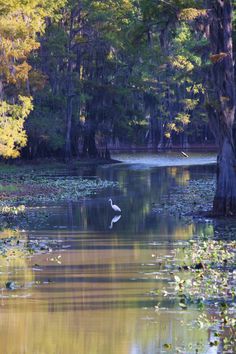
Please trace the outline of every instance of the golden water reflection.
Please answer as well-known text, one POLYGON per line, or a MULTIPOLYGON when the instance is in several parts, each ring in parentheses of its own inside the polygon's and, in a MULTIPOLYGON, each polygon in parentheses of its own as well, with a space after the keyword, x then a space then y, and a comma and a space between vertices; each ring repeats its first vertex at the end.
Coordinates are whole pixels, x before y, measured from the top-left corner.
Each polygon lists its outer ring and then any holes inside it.
MULTIPOLYGON (((20 265, 18 271, 13 274, 15 281, 22 285, 19 289, 12 291, 1 291, 4 295, 1 300, 0 313, 0 353, 15 354, 70 354, 141 354, 145 353, 152 354, 161 353, 166 343, 171 343, 175 349, 187 343, 207 343, 207 333, 197 330, 188 329, 185 325, 198 316, 197 312, 177 310, 173 308, 173 304, 166 302, 160 305, 161 309, 155 313, 154 306, 159 300, 151 295, 151 290, 156 289, 162 289, 167 280, 153 274, 159 269, 152 256, 154 246, 143 243, 120 241, 103 236, 80 239, 73 235, 75 249, 45 254, 26 260, 25 269, 20 265), (34 287, 26 288, 27 279, 35 280, 34 287), (168 307, 165 311, 162 307, 168 307)), ((160 246, 155 249, 159 260, 169 254, 171 250, 170 246, 160 246)), ((5 280, 4 274, 0 276, 1 285, 5 280)))
MULTIPOLYGON (((167 168, 139 169, 117 164, 112 167, 86 169, 85 176, 97 176, 101 178, 120 182, 120 189, 101 192, 100 196, 87 200, 80 200, 76 203, 69 203, 52 210, 42 225, 35 225, 29 233, 15 234, 11 229, 0 234, 0 239, 15 236, 27 243, 27 238, 43 241, 50 239, 58 241, 59 250, 30 258, 17 245, 12 247, 15 256, 0 257, 0 354, 156 354, 165 352, 176 354, 178 349, 185 354, 214 354, 214 348, 207 349, 206 345, 209 340, 207 331, 195 329, 188 325, 200 314, 195 310, 190 308, 186 311, 180 309, 176 303, 153 296, 153 290, 161 290, 173 276, 168 273, 159 272, 161 265, 154 260, 160 260, 171 253, 176 241, 187 240, 195 235, 213 236, 214 230, 212 224, 198 223, 184 224, 179 217, 152 212, 154 206, 161 207, 164 198, 172 191, 171 187, 186 186, 198 170, 172 167, 167 168), (114 201, 122 208, 122 217, 110 227, 114 216, 107 199, 114 196, 114 201), (15 281, 17 290, 7 290, 5 285, 6 281, 15 281), (172 350, 165 351, 164 344, 172 344, 172 350), (155 312, 155 307, 160 301, 159 310, 155 312)), ((201 167, 198 177, 208 175, 208 170, 201 167)))

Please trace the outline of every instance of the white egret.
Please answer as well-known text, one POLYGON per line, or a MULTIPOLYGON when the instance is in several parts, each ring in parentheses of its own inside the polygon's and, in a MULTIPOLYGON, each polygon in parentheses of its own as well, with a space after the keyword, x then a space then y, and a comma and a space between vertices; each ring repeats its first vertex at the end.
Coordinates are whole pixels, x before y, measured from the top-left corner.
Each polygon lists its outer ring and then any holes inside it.
POLYGON ((111 204, 111 206, 114 211, 121 212, 121 210, 118 206, 113 204, 112 201, 112 199, 109 199, 109 201, 111 204))

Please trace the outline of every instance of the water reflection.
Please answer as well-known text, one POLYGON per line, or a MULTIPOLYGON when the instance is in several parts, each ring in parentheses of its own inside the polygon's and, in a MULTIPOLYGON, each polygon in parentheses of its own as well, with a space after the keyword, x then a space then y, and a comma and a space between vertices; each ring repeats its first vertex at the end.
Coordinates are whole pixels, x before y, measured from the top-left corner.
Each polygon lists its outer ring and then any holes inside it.
POLYGON ((0 283, 1 293, 0 298, 9 297, 9 292, 6 288, 7 283, 11 284, 18 289, 18 296, 22 297, 27 296, 27 289, 35 282, 35 277, 32 269, 28 267, 26 252, 26 247, 28 240, 28 233, 21 233, 17 230, 4 229, 0 233, 0 238, 3 243, 1 246, 0 259, 0 283))
MULTIPOLYGON (((191 178, 203 178, 214 173, 214 167, 150 167, 150 161, 144 168, 137 165, 122 164, 95 168, 87 167, 76 171, 77 175, 89 176, 96 175, 103 179, 114 180, 120 182, 120 188, 107 190, 92 198, 80 200, 76 203, 69 202, 64 205, 54 205, 48 209, 48 217, 43 225, 38 226, 24 233, 18 233, 18 238, 33 241, 38 239, 49 242, 57 241, 57 251, 37 256, 27 257, 19 253, 9 262, 1 258, 0 281, 4 297, 0 295, 0 353, 19 354, 75 354, 155 354, 164 352, 164 344, 172 343, 172 350, 168 353, 175 353, 179 349, 186 353, 211 353, 206 346, 211 334, 204 330, 192 329, 187 325, 198 317, 198 312, 190 308, 186 311, 177 308, 173 301, 153 296, 153 291, 162 290, 174 275, 161 272, 162 260, 169 256, 177 242, 200 234, 210 236, 215 232, 213 222, 193 222, 186 225, 177 217, 152 212, 154 203, 163 203, 163 196, 169 196, 170 188, 180 185, 186 186, 191 178), (110 197, 122 208, 122 216, 115 216, 107 201, 110 197), (6 280, 15 281, 22 286, 12 291, 4 289, 6 280), (152 253, 158 254, 158 262, 154 261, 152 253), (155 305, 160 302, 158 311, 154 310, 155 305), (20 295, 30 295, 26 300, 20 295)), ((8 237, 12 235, 12 230, 8 230, 1 237, 8 237)))
POLYGON ((49 218, 47 228, 58 228, 58 227, 83 231, 98 231, 103 232, 107 230, 113 217, 113 212, 106 200, 111 196, 116 204, 118 204, 122 210, 122 217, 116 225, 114 229, 120 237, 140 239, 155 239, 157 235, 161 238, 175 239, 179 238, 182 228, 184 240, 194 234, 199 225, 192 225, 190 228, 185 226, 178 216, 172 216, 163 214, 153 213, 153 209, 154 203, 163 207, 163 196, 168 200, 172 189, 176 186, 187 186, 191 178, 202 178, 214 174, 214 166, 183 167, 150 168, 145 170, 131 169, 130 165, 119 165, 121 164, 108 167, 98 167, 96 173, 100 178, 119 181, 120 189, 111 189, 104 191, 93 198, 81 200, 76 203, 69 203, 61 208, 54 209, 49 218))
POLYGON ((178 152, 170 152, 150 154, 143 153, 127 154, 116 154, 114 157, 118 160, 128 163, 132 164, 132 168, 146 169, 146 168, 158 166, 160 167, 173 166, 182 166, 187 165, 185 166, 212 164, 216 164, 216 153, 202 153, 188 152, 188 158, 184 157, 180 151, 178 152))
MULTIPOLYGON (((3 299, 0 320, 0 352, 4 353, 6 347, 11 354, 35 353, 46 354, 50 353, 111 354, 126 354, 141 353, 155 354, 162 351, 165 343, 172 343, 174 349, 181 348, 187 343, 199 348, 199 342, 204 349, 208 334, 201 330, 188 331, 186 325, 198 316, 197 312, 176 310, 173 304, 167 300, 162 303, 158 312, 154 312, 154 305, 158 302, 158 298, 150 296, 151 289, 162 289, 168 279, 155 279, 152 274, 158 270, 158 265, 153 262, 151 255, 153 251, 153 246, 119 242, 114 240, 107 241, 101 234, 99 239, 91 236, 88 241, 73 235, 74 244, 83 242, 83 247, 76 246, 77 250, 71 250, 60 252, 62 264, 58 264, 47 254, 28 260, 27 268, 33 272, 38 285, 31 289, 31 295, 29 299, 18 298, 19 290, 12 292, 14 298, 3 299), (40 265, 41 273, 33 270, 35 262, 40 265), (161 307, 170 309, 165 310, 161 307)), ((158 252, 160 258, 168 255, 170 251, 161 245, 158 252)), ((60 253, 52 255, 55 260, 60 253)))
POLYGON ((114 224, 118 222, 120 220, 121 216, 122 215, 117 215, 113 217, 110 224, 109 229, 112 229, 114 224))
POLYGON ((63 354, 67 353, 74 354, 101 354, 105 353, 120 354, 154 354, 163 352, 164 344, 172 342, 174 348, 181 348, 182 343, 192 343, 193 351, 189 350, 187 353, 195 353, 194 349, 200 346, 195 343, 203 343, 207 336, 202 335, 202 331, 197 330, 193 332, 189 332, 184 330, 178 331, 177 329, 181 321, 187 322, 192 320, 194 317, 191 313, 177 314, 165 312, 157 314, 154 318, 152 313, 142 310, 138 313, 130 309, 123 311, 96 311, 95 316, 93 311, 88 311, 84 313, 71 311, 66 313, 62 312, 48 312, 46 317, 45 312, 37 311, 35 307, 32 303, 28 304, 25 302, 22 306, 20 312, 11 311, 11 308, 1 312, 0 328, 1 332, 1 347, 2 353, 6 353, 6 347, 9 354, 23 354, 27 353, 42 354, 63 354))

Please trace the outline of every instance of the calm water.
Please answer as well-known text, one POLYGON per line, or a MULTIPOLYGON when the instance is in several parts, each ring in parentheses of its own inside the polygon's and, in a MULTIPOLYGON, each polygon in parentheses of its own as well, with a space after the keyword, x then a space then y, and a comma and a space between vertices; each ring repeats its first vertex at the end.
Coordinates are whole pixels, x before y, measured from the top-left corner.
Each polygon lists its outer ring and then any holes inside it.
MULTIPOLYGON (((151 293, 157 289, 162 289, 170 279, 170 275, 158 275, 158 265, 154 262, 153 253, 162 259, 170 255, 174 247, 181 242, 201 233, 213 236, 214 226, 211 221, 185 225, 177 218, 153 213, 153 203, 160 203, 175 185, 187 186, 190 179, 208 177, 214 174, 214 166, 205 166, 215 162, 215 155, 191 156, 189 162, 200 166, 180 167, 189 160, 178 155, 158 156, 154 155, 116 156, 126 162, 109 166, 84 168, 76 173, 91 178, 95 176, 119 182, 120 188, 107 190, 91 198, 63 205, 53 205, 49 207, 47 217, 31 229, 20 233, 21 240, 40 240, 42 243, 49 239, 52 244, 52 252, 27 259, 19 252, 11 262, 1 261, 0 278, 2 286, 8 280, 16 280, 20 288, 13 291, 2 290, 0 298, 0 353, 15 354, 75 354, 150 354, 165 353, 164 344, 172 343, 174 349, 165 352, 176 354, 178 348, 184 353, 203 353, 211 354, 216 353, 216 349, 207 346, 211 333, 204 330, 192 329, 189 325, 199 314, 195 309, 184 311, 174 307, 173 303, 167 300, 159 304, 160 310, 155 312, 155 306, 160 300, 151 293), (117 218, 107 202, 110 197, 122 208, 122 216, 117 218)), ((6 230, 5 234, 12 233, 6 230)))

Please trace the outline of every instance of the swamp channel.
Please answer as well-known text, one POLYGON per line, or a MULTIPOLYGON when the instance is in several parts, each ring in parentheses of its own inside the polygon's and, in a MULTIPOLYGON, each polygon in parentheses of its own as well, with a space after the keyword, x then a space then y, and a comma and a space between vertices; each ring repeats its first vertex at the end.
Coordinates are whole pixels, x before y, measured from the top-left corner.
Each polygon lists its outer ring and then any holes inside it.
POLYGON ((44 217, 18 228, 2 228, 1 239, 11 243, 8 254, 1 254, 0 273, 0 353, 15 354, 154 354, 160 353, 209 354, 223 353, 222 344, 214 337, 220 330, 205 324, 211 315, 203 308, 175 298, 168 289, 180 282, 173 264, 177 248, 184 247, 189 240, 226 238, 235 239, 236 222, 212 219, 193 214, 194 208, 209 209, 214 191, 216 155, 212 154, 190 154, 189 158, 173 153, 156 155, 124 155, 114 156, 123 163, 100 166, 82 166, 72 171, 60 170, 49 178, 84 178, 88 180, 102 179, 118 183, 101 189, 96 194, 55 202, 34 204, 35 212, 45 212, 44 217), (25 242, 31 245, 39 244, 41 251, 27 254, 18 248, 25 242), (114 212, 109 202, 109 198, 122 209, 121 215, 114 212), (205 187, 199 192, 204 183, 205 187))

